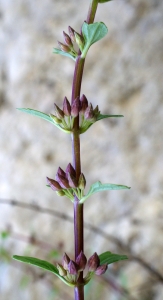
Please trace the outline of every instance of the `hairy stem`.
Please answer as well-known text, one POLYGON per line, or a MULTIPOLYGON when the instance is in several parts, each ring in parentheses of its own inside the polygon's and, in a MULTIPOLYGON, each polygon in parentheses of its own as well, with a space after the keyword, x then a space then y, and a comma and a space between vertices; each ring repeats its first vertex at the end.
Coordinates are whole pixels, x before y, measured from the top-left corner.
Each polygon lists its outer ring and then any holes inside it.
MULTIPOLYGON (((79 200, 75 195, 74 200, 74 233, 75 255, 75 260, 82 250, 84 253, 84 230, 83 211, 84 205, 79 203, 79 200)), ((80 148, 80 144, 79 121, 79 117, 76 117, 74 121, 72 136, 72 147, 73 165, 76 171, 76 176, 78 181, 81 171, 81 167, 80 148)), ((72 91, 72 95, 71 104, 80 95, 81 85, 85 60, 85 59, 81 57, 80 52, 76 61, 73 80, 72 91)), ((81 272, 78 281, 79 286, 75 286, 74 293, 75 300, 84 300, 84 293, 83 276, 83 272, 81 272)), ((97 8, 98 0, 91 0, 87 18, 87 23, 89 24, 94 22, 95 15, 97 8)))

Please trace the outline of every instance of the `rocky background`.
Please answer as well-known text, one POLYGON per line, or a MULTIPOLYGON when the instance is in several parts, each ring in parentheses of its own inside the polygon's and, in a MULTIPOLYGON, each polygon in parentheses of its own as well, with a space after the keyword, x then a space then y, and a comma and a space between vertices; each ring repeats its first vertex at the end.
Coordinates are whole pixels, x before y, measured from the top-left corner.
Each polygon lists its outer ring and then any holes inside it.
MULTIPOLYGON (((102 113, 123 114, 125 118, 107 119, 96 123, 81 139, 82 168, 87 180, 87 188, 97 180, 131 186, 131 190, 104 192, 93 197, 85 203, 85 221, 105 232, 107 235, 85 228, 85 252, 88 257, 95 251, 99 253, 109 250, 117 253, 128 254, 130 261, 111 265, 105 279, 98 278, 86 288, 86 299, 123 300, 127 299, 144 300, 163 300, 163 237, 163 206, 162 202, 163 192, 163 104, 163 4, 162 0, 116 0, 99 6, 95 21, 102 21, 107 25, 109 32, 105 38, 91 48, 87 56, 82 87, 82 91, 93 105, 99 104, 102 113)), ((37 268, 25 266, 10 259, 13 254, 34 256, 51 261, 60 261, 63 251, 73 256, 73 224, 65 219, 35 211, 3 203, 13 199, 29 204, 33 204, 58 211, 73 217, 73 205, 68 199, 59 197, 51 190, 46 187, 46 175, 54 179, 58 166, 64 169, 71 160, 71 145, 70 136, 63 133, 47 122, 20 112, 15 108, 20 107, 28 107, 52 114, 54 102, 60 106, 66 95, 70 100, 74 65, 70 59, 52 54, 52 48, 57 46, 57 40, 63 42, 62 31, 67 31, 68 24, 78 31, 87 14, 89 0, 70 1, 58 0, 37 1, 27 0, 1 0, 0 15, 0 53, 1 75, 0 98, 0 228, 2 234, 1 240, 0 283, 1 300, 73 299, 73 290, 67 287, 55 277, 46 275, 37 268), (8 238, 5 231, 10 231, 8 238), (55 251, 51 252, 52 246, 55 251)))

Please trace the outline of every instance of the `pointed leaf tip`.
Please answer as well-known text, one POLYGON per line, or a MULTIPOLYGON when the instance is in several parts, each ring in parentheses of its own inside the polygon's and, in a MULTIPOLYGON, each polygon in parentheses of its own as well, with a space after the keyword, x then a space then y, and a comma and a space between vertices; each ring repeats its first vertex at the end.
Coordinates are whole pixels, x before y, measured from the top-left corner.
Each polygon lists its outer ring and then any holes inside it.
POLYGON ((128 259, 129 258, 125 255, 121 255, 112 253, 110 251, 106 251, 108 252, 105 252, 100 255, 99 254, 100 261, 100 265, 107 264, 107 265, 115 262, 128 259))
POLYGON ((14 259, 19 261, 22 262, 36 266, 41 268, 45 270, 53 273, 58 277, 66 284, 70 286, 73 286, 73 284, 69 283, 65 278, 60 275, 58 270, 57 267, 50 263, 44 260, 41 260, 37 258, 25 256, 22 256, 14 255, 13 258, 14 259))
POLYGON ((46 114, 42 112, 29 108, 16 108, 19 110, 28 114, 36 116, 41 118, 45 120, 46 120, 54 125, 54 123, 49 115, 46 114))
POLYGON ((40 259, 34 257, 22 256, 15 255, 14 254, 13 259, 29 264, 37 266, 45 270, 55 273, 57 275, 59 274, 58 270, 55 266, 48 262, 44 260, 40 260, 40 259))
POLYGON ((114 184, 108 183, 103 184, 99 181, 95 183, 91 185, 91 186, 88 192, 80 201, 80 203, 84 203, 84 201, 92 195, 98 192, 108 190, 118 190, 125 189, 129 189, 131 188, 127 186, 114 184))
POLYGON ((113 0, 100 0, 97 2, 102 3, 109 2, 113 0))
POLYGON ((70 134, 71 132, 71 130, 62 128, 61 126, 54 121, 53 116, 54 115, 50 114, 49 115, 39 111, 33 109, 27 108, 16 108, 21 111, 29 114, 32 115, 39 117, 51 123, 57 127, 57 128, 66 133, 70 134))
POLYGON ((120 117, 125 117, 122 115, 107 115, 99 114, 97 118, 97 122, 98 121, 102 119, 114 117, 118 118, 117 117, 119 118, 120 117))

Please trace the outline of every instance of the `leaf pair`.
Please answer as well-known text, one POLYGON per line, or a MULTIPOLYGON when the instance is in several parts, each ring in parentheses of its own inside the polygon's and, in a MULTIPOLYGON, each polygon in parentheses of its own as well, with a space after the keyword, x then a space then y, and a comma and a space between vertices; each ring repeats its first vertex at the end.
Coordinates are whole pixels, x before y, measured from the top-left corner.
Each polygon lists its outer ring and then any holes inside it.
MULTIPOLYGON (((36 266, 45 270, 51 272, 61 279, 64 283, 70 286, 74 286, 74 284, 72 284, 66 280, 63 276, 59 275, 59 271, 58 271, 57 267, 50 263, 44 260, 41 260, 37 258, 25 256, 19 256, 15 255, 12 257, 16 260, 29 264, 36 266)), ((112 253, 108 251, 106 252, 105 252, 100 255, 99 254, 100 261, 100 265, 106 264, 110 264, 115 262, 123 260, 128 259, 126 255, 120 255, 112 253)))
MULTIPOLYGON (((71 131, 69 130, 63 129, 60 125, 55 123, 53 120, 53 119, 50 115, 49 113, 49 115, 39 111, 33 109, 27 108, 16 108, 19 110, 28 114, 36 116, 41 118, 51 123, 61 130, 62 131, 67 133, 71 133, 71 131)), ((104 115, 100 114, 97 119, 97 121, 98 121, 105 118, 116 117, 123 117, 123 115, 104 115)), ((91 124, 90 125, 90 126, 94 124, 93 123, 91 124)))

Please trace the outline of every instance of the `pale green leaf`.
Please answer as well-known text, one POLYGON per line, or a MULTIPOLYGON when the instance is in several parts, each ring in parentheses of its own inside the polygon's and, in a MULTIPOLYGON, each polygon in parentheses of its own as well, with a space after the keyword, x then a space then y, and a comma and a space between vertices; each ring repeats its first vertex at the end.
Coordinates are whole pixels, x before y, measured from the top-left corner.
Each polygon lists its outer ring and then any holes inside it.
POLYGON ((129 258, 125 255, 121 255, 112 253, 110 251, 106 251, 108 252, 105 252, 100 255, 99 254, 100 261, 100 265, 105 264, 109 264, 119 261, 128 259, 129 258))
POLYGON ((64 129, 58 124, 54 122, 52 117, 51 116, 51 115, 46 114, 42 112, 32 109, 28 108, 16 108, 21 111, 29 114, 32 115, 39 117, 51 123, 61 130, 62 131, 66 133, 71 133, 71 131, 66 129, 64 129))
POLYGON ((19 261, 22 262, 36 266, 45 270, 51 272, 61 279, 63 282, 70 286, 73 286, 73 284, 71 284, 64 279, 64 277, 60 276, 57 267, 56 267, 52 264, 44 260, 41 260, 37 258, 25 256, 20 256, 14 255, 13 257, 14 259, 19 261))
MULTIPOLYGON (((88 121, 87 122, 84 126, 81 126, 80 129, 80 134, 82 134, 88 130, 94 123, 93 121, 93 123, 88 121)), ((96 121, 98 121, 102 119, 114 117, 125 117, 122 115, 104 115, 100 114, 95 118, 97 118, 96 121)))
POLYGON ((59 275, 58 269, 55 266, 48 262, 43 260, 41 260, 37 258, 25 256, 20 256, 14 255, 13 257, 14 259, 25 263, 34 265, 51 272, 57 275, 59 275))
POLYGON ((82 203, 88 198, 94 194, 101 191, 112 190, 114 190, 129 189, 131 188, 123 185, 112 184, 110 183, 103 184, 99 181, 95 183, 91 185, 91 186, 88 192, 80 201, 80 203, 82 203))
POLYGON ((71 54, 60 50, 56 48, 53 48, 53 52, 54 54, 58 54, 71 58, 71 59, 76 60, 76 57, 71 54))
POLYGON ((85 21, 82 27, 82 32, 84 39, 85 43, 84 48, 82 52, 82 57, 86 57, 87 52, 90 46, 94 43, 98 41, 104 37, 107 34, 108 30, 105 24, 101 22, 97 22, 92 24, 87 24, 85 21))
POLYGON ((54 123, 51 117, 48 115, 44 113, 33 109, 27 108, 16 108, 19 110, 26 113, 39 117, 45 120, 46 120, 54 125, 54 123))
POLYGON ((105 118, 116 117, 125 117, 122 115, 105 115, 99 114, 97 117, 97 121, 98 121, 105 118))
POLYGON ((109 2, 113 0, 100 0, 97 2, 102 3, 109 2))

